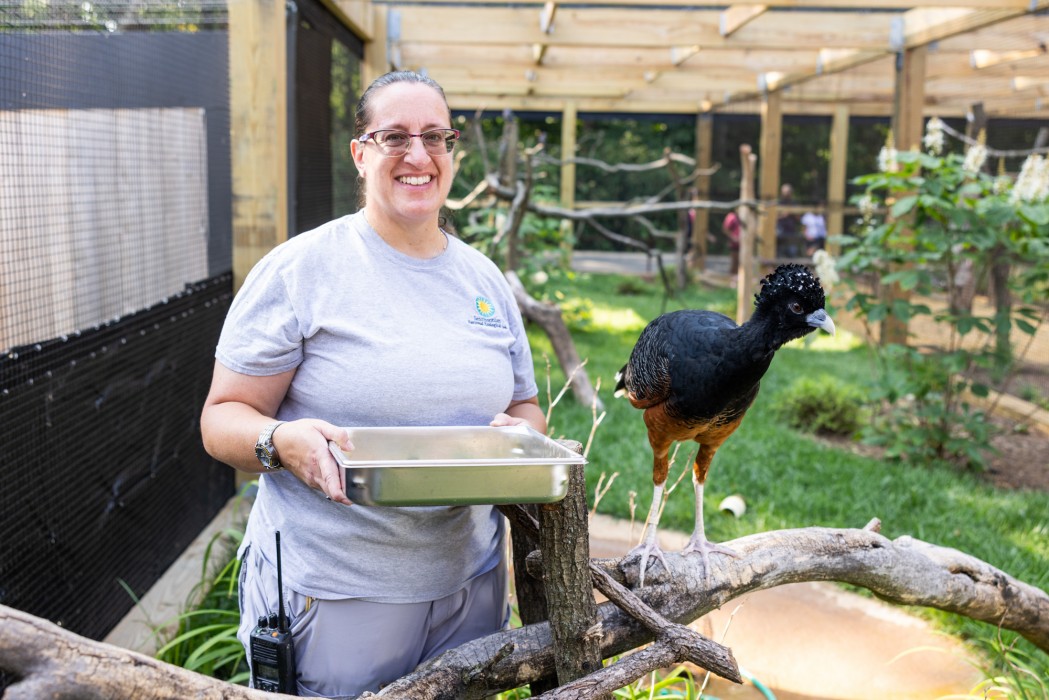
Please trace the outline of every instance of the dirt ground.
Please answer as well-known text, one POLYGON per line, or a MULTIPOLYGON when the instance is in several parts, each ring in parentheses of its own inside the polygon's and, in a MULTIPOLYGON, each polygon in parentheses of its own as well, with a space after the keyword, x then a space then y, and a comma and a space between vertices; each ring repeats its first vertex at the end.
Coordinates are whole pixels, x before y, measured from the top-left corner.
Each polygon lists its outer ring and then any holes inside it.
MULTIPOLYGON (((1003 390, 1009 395, 1009 403, 1016 406, 1015 411, 994 413, 992 419, 999 432, 992 440, 993 451, 988 457, 988 466, 982 477, 1001 488, 1042 490, 1049 492, 1049 425, 1045 421, 1046 409, 1040 407, 1049 405, 1049 329, 1043 326, 1034 337, 1017 335, 1015 342, 1023 351, 1023 360, 1019 368, 1009 379, 1003 390), (1021 395, 1038 403, 1023 400, 1021 395)), ((942 347, 948 341, 942 328, 933 323, 929 317, 912 318, 909 328, 914 346, 942 347)), ((839 326, 864 337, 863 325, 843 312, 837 312, 835 321, 839 326)), ((988 307, 987 299, 977 299, 977 306, 988 307)), ((974 335, 969 343, 986 342, 974 335)), ((986 307, 976 312, 990 313, 986 307)), ((929 300, 930 306, 935 306, 936 300, 929 300)))
POLYGON ((1000 419, 994 419, 1004 431, 991 441, 995 449, 989 460, 989 466, 982 476, 996 486, 1003 488, 1039 490, 1049 492, 1049 437, 1036 431, 1015 432, 1016 422, 1000 419))

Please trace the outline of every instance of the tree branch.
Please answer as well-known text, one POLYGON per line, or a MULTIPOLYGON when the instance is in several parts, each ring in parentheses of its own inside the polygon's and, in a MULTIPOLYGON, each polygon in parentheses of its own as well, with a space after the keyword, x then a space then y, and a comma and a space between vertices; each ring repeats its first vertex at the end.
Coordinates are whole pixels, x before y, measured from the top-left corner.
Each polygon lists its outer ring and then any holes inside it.
POLYGON ((186 698, 222 698, 230 700, 264 700, 280 696, 231 684, 192 672, 122 648, 81 637, 48 621, 0 604, 0 669, 19 679, 4 691, 4 700, 33 700, 50 697, 71 699, 134 698, 138 700, 182 700, 186 698))
POLYGON ((508 270, 504 275, 508 282, 523 316, 539 325, 548 335, 559 362, 572 389, 574 397, 579 404, 585 406, 596 405, 600 411, 603 405, 591 382, 561 314, 561 310, 555 305, 542 302, 529 295, 516 273, 508 270))
MULTIPOLYGON (((632 592, 662 617, 682 626, 747 592, 802 581, 838 581, 859 585, 894 603, 939 608, 1017 632, 1049 654, 1049 595, 972 556, 904 536, 892 541, 869 529, 806 528, 756 534, 725 543, 741 555, 737 558, 714 558, 707 577, 699 557, 666 554, 670 574, 657 567, 646 574, 647 586, 632 592)), ((0 669, 20 679, 5 691, 12 700, 51 695, 74 698, 129 697, 152 699, 207 697, 260 700, 267 695, 194 674, 130 651, 88 640, 20 611, 0 605, 0 669)), ((382 690, 379 697, 432 700, 483 697, 502 690, 518 687, 550 674, 554 667, 550 630, 544 623, 493 634, 451 650, 382 690)), ((602 670, 556 691, 552 698, 584 697, 585 689, 602 692, 606 684, 680 661, 685 655, 673 640, 636 653, 616 664, 623 666, 613 680, 602 670)), ((604 658, 625 653, 655 639, 653 631, 609 601, 597 609, 604 658)), ((593 565, 621 584, 637 583, 637 558, 592 561, 593 565)))

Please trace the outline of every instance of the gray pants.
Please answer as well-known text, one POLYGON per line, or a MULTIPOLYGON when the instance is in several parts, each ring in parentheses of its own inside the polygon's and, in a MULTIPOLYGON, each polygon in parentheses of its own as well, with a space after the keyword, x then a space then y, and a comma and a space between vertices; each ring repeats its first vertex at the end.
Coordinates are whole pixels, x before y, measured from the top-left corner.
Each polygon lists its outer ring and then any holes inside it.
MULTIPOLYGON (((382 686, 412 671, 419 663, 466 642, 505 628, 509 619, 507 566, 503 560, 495 568, 467 582, 464 587, 448 596, 434 601, 404 604, 371 602, 357 599, 323 600, 312 598, 285 587, 285 610, 290 619, 294 643, 299 696, 311 697, 355 696, 367 691, 375 692, 382 686)), ((238 637, 250 654, 249 637, 260 616, 278 610, 276 569, 249 547, 244 556, 240 577, 240 606, 241 620, 238 637)))

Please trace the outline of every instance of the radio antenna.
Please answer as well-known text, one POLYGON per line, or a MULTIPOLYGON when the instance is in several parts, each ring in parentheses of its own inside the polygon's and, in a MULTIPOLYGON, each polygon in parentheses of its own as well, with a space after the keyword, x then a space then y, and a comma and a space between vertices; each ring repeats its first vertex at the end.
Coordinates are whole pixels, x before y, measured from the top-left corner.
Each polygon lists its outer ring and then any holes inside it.
POLYGON ((283 595, 281 554, 280 539, 280 531, 275 531, 276 551, 276 560, 278 591, 278 628, 280 632, 290 632, 290 627, 288 619, 285 614, 283 595))

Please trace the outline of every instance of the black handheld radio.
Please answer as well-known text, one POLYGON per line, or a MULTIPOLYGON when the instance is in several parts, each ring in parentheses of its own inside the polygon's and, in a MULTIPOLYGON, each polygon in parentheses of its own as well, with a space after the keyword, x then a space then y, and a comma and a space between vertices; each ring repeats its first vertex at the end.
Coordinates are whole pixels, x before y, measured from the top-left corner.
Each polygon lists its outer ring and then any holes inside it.
POLYGON ((250 637, 252 688, 291 695, 297 695, 297 689, 294 650, 289 618, 285 615, 283 596, 280 541, 280 534, 278 530, 275 534, 276 545, 278 596, 278 613, 260 616, 257 625, 250 637))

